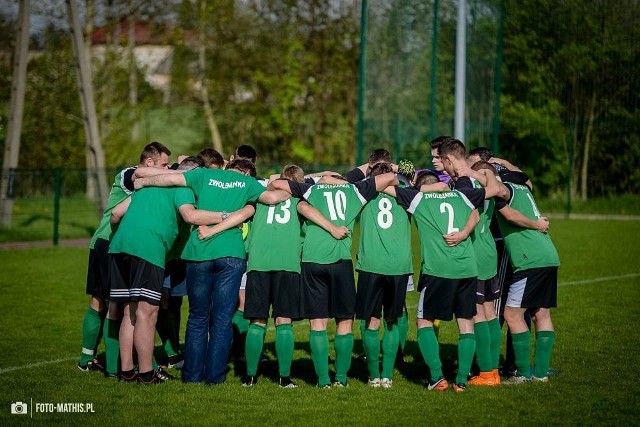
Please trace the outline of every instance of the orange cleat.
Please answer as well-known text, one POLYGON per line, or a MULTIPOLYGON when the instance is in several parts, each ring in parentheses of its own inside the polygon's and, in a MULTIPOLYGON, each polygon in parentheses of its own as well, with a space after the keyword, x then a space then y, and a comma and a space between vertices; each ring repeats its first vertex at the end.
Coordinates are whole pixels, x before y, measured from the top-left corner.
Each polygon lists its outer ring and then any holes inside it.
POLYGON ((476 386, 495 386, 499 384, 496 380, 495 375, 493 371, 480 372, 480 374, 472 378, 468 382, 468 384, 476 386))

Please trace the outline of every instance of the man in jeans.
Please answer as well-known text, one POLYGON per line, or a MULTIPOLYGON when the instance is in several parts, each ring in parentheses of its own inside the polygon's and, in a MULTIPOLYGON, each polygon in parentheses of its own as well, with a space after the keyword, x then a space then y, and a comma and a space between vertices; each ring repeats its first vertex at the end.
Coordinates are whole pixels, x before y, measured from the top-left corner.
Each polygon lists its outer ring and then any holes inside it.
MULTIPOLYGON (((185 360, 181 378, 186 382, 204 382, 208 384, 218 384, 225 381, 228 356, 232 335, 231 320, 236 307, 242 274, 245 270, 245 252, 241 229, 234 227, 223 232, 214 238, 200 241, 196 230, 193 231, 181 257, 187 261, 186 283, 189 302, 189 313, 185 341, 185 360)), ((290 195, 284 192, 268 191, 250 176, 255 167, 250 161, 236 160, 229 163, 226 170, 198 169, 180 174, 167 174, 136 180, 136 188, 151 186, 189 186, 196 195, 197 208, 221 212, 224 221, 228 212, 239 210, 248 203, 259 201, 268 204, 274 204, 287 199, 290 195)))

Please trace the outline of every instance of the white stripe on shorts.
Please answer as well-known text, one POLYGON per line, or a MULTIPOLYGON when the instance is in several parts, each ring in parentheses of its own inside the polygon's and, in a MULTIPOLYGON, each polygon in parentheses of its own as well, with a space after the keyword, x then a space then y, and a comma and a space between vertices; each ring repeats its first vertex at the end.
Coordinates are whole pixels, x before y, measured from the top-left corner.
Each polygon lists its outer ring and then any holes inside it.
POLYGON ((417 318, 420 319, 424 319, 423 314, 423 305, 426 288, 425 286, 420 293, 417 310, 417 318))
POLYGON ((507 307, 520 308, 521 306, 525 289, 526 287, 527 279, 526 277, 516 282, 512 283, 509 289, 507 298, 505 306, 507 307))

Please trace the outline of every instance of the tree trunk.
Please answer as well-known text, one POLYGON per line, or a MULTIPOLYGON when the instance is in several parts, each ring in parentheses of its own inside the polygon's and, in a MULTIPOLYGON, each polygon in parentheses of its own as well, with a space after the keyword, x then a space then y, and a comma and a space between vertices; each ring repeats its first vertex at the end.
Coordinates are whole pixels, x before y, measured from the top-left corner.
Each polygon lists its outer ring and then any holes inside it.
POLYGON ((596 114, 595 115, 596 101, 596 91, 593 90, 589 112, 588 122, 585 134, 585 141, 582 156, 582 164, 580 178, 581 187, 580 188, 580 195, 582 200, 587 200, 587 189, 588 167, 590 151, 590 147, 593 131, 593 126, 596 114))
POLYGON ((221 139, 218 127, 215 121, 215 117, 210 102, 206 85, 205 73, 206 59, 205 53, 206 49, 205 25, 206 21, 205 17, 206 13, 206 0, 200 0, 200 28, 198 52, 199 73, 200 95, 205 115, 210 132, 213 148, 224 156, 221 139))
MULTIPOLYGON (((93 32, 93 23, 95 11, 94 6, 94 0, 86 0, 86 8, 85 37, 85 52, 91 64, 91 35, 93 32)), ((89 200, 96 201, 96 181, 92 178, 88 172, 91 170, 95 170, 95 164, 94 157, 88 149, 86 152, 86 168, 87 172, 86 177, 86 196, 89 200)))
POLYGON ((137 107, 138 103, 137 76, 137 68, 135 54, 135 46, 136 42, 135 37, 136 17, 133 2, 130 2, 130 13, 128 19, 128 34, 127 53, 129 69, 129 76, 128 80, 129 86, 129 103, 130 109, 129 116, 131 124, 131 141, 135 143, 138 141, 139 135, 139 130, 137 121, 138 115, 137 107))

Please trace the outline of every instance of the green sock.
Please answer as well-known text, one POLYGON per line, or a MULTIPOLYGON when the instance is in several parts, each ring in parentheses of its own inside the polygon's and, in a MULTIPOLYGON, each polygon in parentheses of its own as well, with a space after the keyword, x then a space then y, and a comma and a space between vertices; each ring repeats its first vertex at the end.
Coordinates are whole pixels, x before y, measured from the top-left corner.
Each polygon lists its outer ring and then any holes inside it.
POLYGON ((291 324, 282 324, 276 326, 276 330, 275 345, 279 368, 279 373, 281 377, 289 377, 294 351, 294 344, 295 338, 293 333, 291 324))
MULTIPOLYGON (((366 329, 363 336, 363 343, 366 356, 366 360, 369 373, 369 379, 380 378, 380 346, 379 331, 377 330, 366 329)), ((336 347, 337 345, 337 335, 336 337, 336 347)))
POLYGON ((399 328, 396 322, 385 322, 385 330, 382 342, 382 350, 383 354, 382 367, 382 372, 381 377, 384 378, 392 379, 395 362, 399 346, 399 328))
POLYGON ((335 368, 336 370, 336 380, 346 384, 347 382, 347 375, 350 368, 354 342, 354 336, 352 332, 344 335, 336 335, 334 341, 334 345, 336 356, 335 368))
POLYGON ((83 346, 80 359, 80 365, 85 365, 94 358, 95 350, 102 325, 102 320, 98 311, 89 306, 84 316, 83 321, 82 333, 83 339, 82 337, 83 346))
POLYGON ((439 354, 439 345, 433 327, 424 327, 417 330, 417 339, 420 350, 425 361, 430 371, 431 379, 436 380, 443 376, 442 371, 442 365, 439 354))
POLYGON ((249 320, 244 318, 244 312, 240 310, 236 310, 233 316, 232 320, 232 324, 237 328, 238 332, 242 335, 246 334, 249 328, 250 322, 249 320))
POLYGON ((530 343, 531 335, 529 330, 521 333, 512 333, 512 344, 514 352, 516 366, 519 374, 527 378, 531 378, 530 367, 530 343))
POLYGON ((179 348, 176 348, 176 338, 172 336, 174 330, 170 313, 168 309, 160 309, 158 312, 158 316, 156 324, 156 329, 160 337, 163 344, 163 347, 168 357, 177 355, 179 352, 179 348))
POLYGON ((466 384, 468 378, 476 348, 476 339, 474 333, 469 333, 467 334, 460 334, 458 346, 458 373, 455 382, 457 384, 466 384))
POLYGON ((404 350, 407 339, 409 326, 408 323, 408 314, 406 310, 403 310, 402 316, 398 318, 397 323, 398 332, 399 340, 399 351, 404 354, 404 350))
POLYGON ((319 331, 310 330, 310 340, 309 338, 312 359, 314 364, 315 371, 318 378, 318 385, 322 386, 331 384, 329 376, 329 367, 328 363, 329 349, 329 343, 327 330, 319 331))
POLYGON ((263 347, 263 343, 266 330, 266 327, 255 323, 251 323, 246 334, 245 351, 247 374, 249 376, 255 376, 257 373, 258 366, 263 347))
POLYGON ((106 361, 106 368, 107 374, 118 374, 119 356, 119 339, 120 321, 113 320, 106 318, 104 322, 103 331, 103 335, 105 347, 106 361))
POLYGON ((536 335, 535 360, 535 376, 539 378, 547 377, 550 364, 551 355, 555 341, 555 331, 538 331, 536 335))
POLYGON ((499 368, 500 350, 502 335, 502 329, 498 318, 495 318, 487 322, 490 336, 491 370, 499 368))
POLYGON ((153 371, 157 371, 159 367, 159 366, 155 357, 155 355, 153 355, 152 358, 152 367, 153 371))
POLYGON ((485 320, 474 324, 474 329, 476 344, 476 348, 475 350, 478 366, 481 372, 488 372, 492 370, 491 348, 490 333, 488 324, 485 320))

